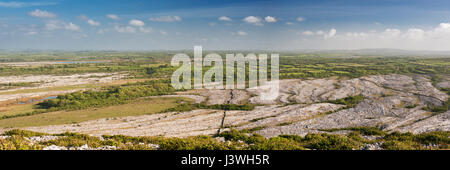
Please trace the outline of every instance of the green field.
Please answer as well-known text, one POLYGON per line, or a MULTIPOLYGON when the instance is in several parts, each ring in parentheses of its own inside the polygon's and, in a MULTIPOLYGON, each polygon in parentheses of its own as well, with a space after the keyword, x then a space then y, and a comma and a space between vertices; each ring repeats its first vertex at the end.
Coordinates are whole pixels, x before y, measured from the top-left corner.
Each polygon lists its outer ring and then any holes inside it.
MULTIPOLYGON (((23 127, 36 126, 53 125, 64 124, 77 123, 85 121, 98 119, 103 118, 109 118, 129 116, 135 116, 153 114, 158 113, 177 106, 183 101, 190 102, 190 99, 180 98, 157 98, 143 99, 127 104, 106 107, 72 111, 59 111, 40 114, 29 116, 19 117, 7 119, 0 120, 0 127, 23 127)), ((29 108, 29 106, 24 106, 25 108, 29 108)))

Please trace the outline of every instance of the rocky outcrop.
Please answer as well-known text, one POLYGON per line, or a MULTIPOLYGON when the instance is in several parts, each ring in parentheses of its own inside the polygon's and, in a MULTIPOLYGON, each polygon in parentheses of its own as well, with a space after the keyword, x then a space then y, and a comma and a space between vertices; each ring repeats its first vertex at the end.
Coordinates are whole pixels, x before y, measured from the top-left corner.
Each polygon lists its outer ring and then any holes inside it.
MULTIPOLYGON (((257 89, 239 90, 212 90, 197 90, 196 94, 203 97, 198 100, 210 104, 224 104, 229 103, 236 104, 251 103, 261 105, 250 111, 227 111, 224 119, 224 111, 212 110, 197 110, 179 113, 167 113, 151 115, 110 119, 103 119, 80 123, 76 125, 63 125, 25 128, 29 130, 50 133, 60 133, 68 131, 98 135, 108 134, 109 135, 120 134, 132 136, 162 136, 181 137, 199 135, 211 135, 217 133, 217 129, 227 130, 228 128, 245 129, 255 129, 257 133, 267 137, 271 137, 286 134, 305 135, 309 133, 325 133, 324 129, 330 129, 363 126, 376 126, 388 132, 396 131, 420 133, 438 130, 450 131, 450 111, 435 115, 423 109, 426 105, 440 105, 447 100, 448 95, 438 90, 427 77, 419 75, 395 75, 378 75, 349 79, 332 78, 309 80, 280 80, 280 96, 273 101, 261 101, 259 97, 262 91, 257 89), (361 95, 365 98, 350 109, 343 105, 329 103, 329 101, 357 95, 361 95)), ((366 146, 370 149, 378 146, 366 146)), ((345 131, 335 133, 348 133, 345 131)))

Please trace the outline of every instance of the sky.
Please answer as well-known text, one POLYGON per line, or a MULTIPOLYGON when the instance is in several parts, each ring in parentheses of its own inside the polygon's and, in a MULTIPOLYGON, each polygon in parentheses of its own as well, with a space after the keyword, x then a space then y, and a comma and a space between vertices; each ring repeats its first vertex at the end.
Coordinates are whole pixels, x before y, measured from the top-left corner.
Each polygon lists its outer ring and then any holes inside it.
POLYGON ((450 51, 450 1, 446 0, 309 0, 298 1, 278 0, 249 0, 245 1, 233 0, 72 0, 19 0, 17 1, 0 1, 0 49, 22 50, 27 49, 62 50, 172 50, 191 49, 196 45, 201 45, 204 49, 215 50, 289 50, 322 49, 345 50, 375 48, 389 48, 411 50, 427 50, 450 51))

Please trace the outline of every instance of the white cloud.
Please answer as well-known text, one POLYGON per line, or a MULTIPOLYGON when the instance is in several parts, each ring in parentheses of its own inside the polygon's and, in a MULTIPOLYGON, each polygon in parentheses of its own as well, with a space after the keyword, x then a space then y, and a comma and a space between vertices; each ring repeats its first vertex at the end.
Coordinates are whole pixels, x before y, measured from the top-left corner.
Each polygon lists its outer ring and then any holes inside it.
POLYGON ((139 27, 139 31, 143 33, 149 33, 153 32, 153 29, 149 27, 139 27))
POLYGON ((116 31, 122 33, 134 33, 136 32, 136 28, 135 27, 127 26, 123 27, 116 25, 115 28, 116 31))
POLYGON ((296 20, 300 22, 304 21, 305 19, 302 17, 298 17, 296 20))
POLYGON ((53 30, 64 29, 72 31, 81 31, 81 29, 78 25, 71 23, 73 22, 66 23, 62 21, 56 20, 49 20, 51 21, 46 21, 45 26, 46 29, 49 30, 53 30))
POLYGON ((48 30, 52 30, 61 29, 62 26, 60 25, 62 25, 59 21, 55 20, 50 20, 52 21, 48 21, 45 25, 46 29, 48 30))
POLYGON ((100 23, 91 19, 87 20, 87 23, 92 26, 97 26, 102 25, 100 23))
POLYGON ((405 34, 406 37, 413 40, 419 40, 423 38, 424 38, 425 34, 425 31, 421 30, 423 29, 411 28, 410 30, 409 28, 405 34))
POLYGON ((243 31, 238 31, 237 34, 243 36, 247 35, 249 34, 243 31))
POLYGON ((248 33, 243 31, 239 31, 235 32, 231 32, 231 35, 235 35, 244 36, 248 35, 248 33))
POLYGON ((409 28, 402 30, 394 28, 388 28, 381 31, 374 30, 370 30, 362 32, 348 32, 345 34, 339 34, 335 28, 325 32, 318 30, 314 35, 318 35, 315 39, 308 39, 308 44, 304 44, 305 48, 339 49, 350 49, 373 48, 393 48, 411 50, 443 50, 447 51, 450 50, 448 46, 450 43, 450 23, 441 23, 433 28, 426 29, 420 28, 409 28), (314 43, 316 47, 310 45, 314 43), (319 38, 319 36, 324 38, 319 38))
POLYGON ((35 35, 39 34, 35 31, 31 31, 26 34, 28 35, 35 35))
POLYGON ((270 16, 266 16, 265 19, 265 21, 270 23, 275 22, 277 22, 277 19, 274 17, 270 16))
POLYGON ((130 25, 140 27, 145 26, 145 23, 143 21, 134 19, 132 20, 130 20, 129 23, 130 25))
POLYGON ((0 7, 13 8, 21 8, 25 7, 42 6, 46 6, 59 4, 55 2, 22 2, 12 1, 10 2, 0 2, 0 7))
POLYGON ((264 25, 260 22, 262 21, 261 18, 253 16, 249 16, 245 18, 244 17, 243 21, 250 24, 253 24, 257 26, 260 26, 264 25))
POLYGON ((86 23, 87 23, 92 26, 97 26, 101 25, 100 22, 95 21, 92 19, 91 19, 85 15, 83 15, 79 16, 80 19, 86 21, 86 23))
POLYGON ((160 34, 165 35, 169 34, 165 31, 163 30, 162 30, 160 30, 160 34))
POLYGON ((111 19, 116 20, 120 19, 119 18, 117 15, 113 14, 107 14, 106 16, 111 19))
POLYGON ((337 30, 333 28, 333 30, 332 28, 326 36, 325 34, 325 38, 332 38, 336 35, 337 31, 337 30))
POLYGON ((399 36, 401 33, 401 31, 397 29, 386 29, 385 31, 381 33, 380 37, 383 38, 391 38, 399 36))
POLYGON ((181 21, 182 19, 181 17, 177 16, 162 16, 154 18, 149 18, 150 21, 161 22, 174 22, 181 21))
POLYGON ((42 11, 38 9, 35 10, 28 13, 31 16, 41 18, 55 18, 56 16, 56 15, 50 12, 46 11, 42 11))
POLYGON ((64 28, 68 30, 75 31, 80 31, 80 27, 78 25, 74 24, 71 22, 67 24, 65 24, 64 28))
POLYGON ((207 24, 210 26, 216 26, 216 23, 215 22, 211 22, 207 24))
POLYGON ((304 35, 309 35, 307 36, 314 35, 314 32, 310 31, 305 31, 301 33, 304 35))
POLYGON ((232 21, 232 19, 226 16, 222 16, 218 18, 220 19, 218 20, 223 21, 232 21))

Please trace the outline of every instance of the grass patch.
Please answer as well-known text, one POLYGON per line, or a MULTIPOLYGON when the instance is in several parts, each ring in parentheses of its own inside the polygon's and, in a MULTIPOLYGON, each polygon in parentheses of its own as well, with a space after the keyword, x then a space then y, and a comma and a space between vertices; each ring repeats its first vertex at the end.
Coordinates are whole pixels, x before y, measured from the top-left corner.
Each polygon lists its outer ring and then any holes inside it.
POLYGON ((378 136, 383 135, 386 133, 376 127, 347 127, 349 128, 345 128, 327 129, 321 129, 321 131, 332 132, 340 131, 345 130, 355 131, 360 133, 364 135, 375 136, 375 135, 378 136))
POLYGON ((443 103, 441 106, 428 106, 422 109, 432 112, 433 112, 431 116, 437 115, 441 113, 443 113, 449 110, 450 106, 450 98, 448 99, 444 102, 443 103))
POLYGON ((358 102, 364 99, 364 97, 360 95, 356 95, 358 96, 351 96, 340 99, 330 101, 326 101, 329 103, 338 104, 346 105, 346 108, 353 108, 357 103, 358 105, 358 102))

